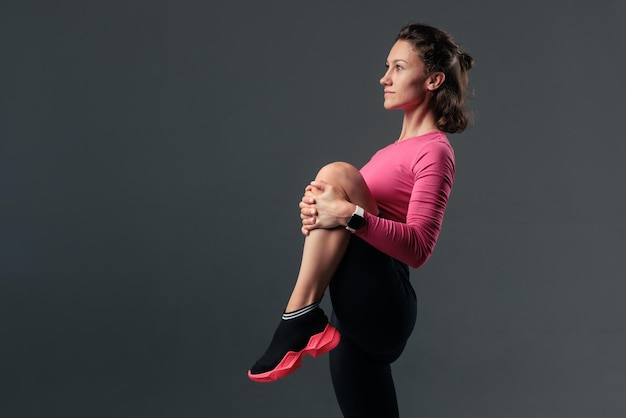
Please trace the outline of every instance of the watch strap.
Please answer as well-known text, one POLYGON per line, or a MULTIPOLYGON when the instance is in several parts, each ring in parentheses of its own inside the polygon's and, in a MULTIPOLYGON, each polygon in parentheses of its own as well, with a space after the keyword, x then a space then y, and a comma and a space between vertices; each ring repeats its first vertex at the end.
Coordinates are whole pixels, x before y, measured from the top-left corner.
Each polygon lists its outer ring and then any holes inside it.
POLYGON ((348 222, 346 226, 347 230, 354 233, 363 226, 365 222, 364 213, 364 209, 357 205, 356 206, 355 210, 348 222))

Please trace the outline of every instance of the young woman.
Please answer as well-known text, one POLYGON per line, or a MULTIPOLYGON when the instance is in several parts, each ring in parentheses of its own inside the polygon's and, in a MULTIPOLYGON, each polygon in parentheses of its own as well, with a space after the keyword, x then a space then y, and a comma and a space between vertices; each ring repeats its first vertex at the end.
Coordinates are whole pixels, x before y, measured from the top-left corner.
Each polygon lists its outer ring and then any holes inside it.
POLYGON ((460 133, 467 127, 469 116, 464 104, 469 92, 468 71, 473 65, 473 59, 461 50, 448 33, 423 24, 411 24, 401 29, 388 55, 386 71, 380 82, 384 89, 384 108, 404 111, 402 128, 398 139, 377 152, 361 170, 346 163, 333 163, 323 167, 305 191, 301 204, 302 233, 306 236, 299 275, 281 321, 266 352, 247 373, 252 380, 266 382, 286 376, 300 366, 302 357, 307 353, 315 357, 329 351, 332 380, 340 407, 345 417, 391 417, 399 415, 390 365, 402 352, 415 324, 416 316, 416 297, 409 280, 409 266, 417 268, 424 264, 432 252, 439 234, 455 171, 453 150, 444 133, 460 133), (328 287, 333 309, 330 323, 318 304, 328 287))

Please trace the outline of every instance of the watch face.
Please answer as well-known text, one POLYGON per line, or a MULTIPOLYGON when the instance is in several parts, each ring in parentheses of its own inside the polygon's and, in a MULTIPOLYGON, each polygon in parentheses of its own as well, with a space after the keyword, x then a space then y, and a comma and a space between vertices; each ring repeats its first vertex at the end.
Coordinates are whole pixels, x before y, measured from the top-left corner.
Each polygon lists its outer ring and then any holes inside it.
POLYGON ((354 213, 348 222, 347 226, 352 229, 354 230, 358 230, 359 229, 363 226, 364 222, 364 218, 354 213))

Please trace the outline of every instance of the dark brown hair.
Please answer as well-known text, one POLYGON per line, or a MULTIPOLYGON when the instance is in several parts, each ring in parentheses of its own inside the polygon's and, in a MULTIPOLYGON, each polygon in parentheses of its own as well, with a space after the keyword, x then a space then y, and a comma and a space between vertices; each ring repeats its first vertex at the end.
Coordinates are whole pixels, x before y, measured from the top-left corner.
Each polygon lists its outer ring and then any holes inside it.
POLYGON ((450 133, 459 133, 466 129, 471 119, 471 115, 465 103, 471 92, 469 84, 468 71, 474 64, 473 58, 461 49, 451 36, 442 30, 420 23, 414 23, 406 26, 401 29, 396 39, 410 42, 424 63, 427 75, 436 72, 441 72, 445 74, 445 79, 442 85, 433 92, 432 102, 438 129, 450 133))

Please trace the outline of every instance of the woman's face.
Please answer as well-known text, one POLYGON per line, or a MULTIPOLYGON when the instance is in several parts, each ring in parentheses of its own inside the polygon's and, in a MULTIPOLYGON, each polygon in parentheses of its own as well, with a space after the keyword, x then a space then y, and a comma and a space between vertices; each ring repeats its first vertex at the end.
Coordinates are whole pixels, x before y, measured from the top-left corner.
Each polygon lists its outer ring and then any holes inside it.
POLYGON ((384 105, 385 109, 401 109, 405 111, 409 111, 423 104, 428 91, 427 84, 427 78, 425 74, 424 65, 418 54, 409 42, 404 40, 398 40, 393 46, 390 51, 386 62, 387 70, 383 77, 381 78, 380 83, 384 88, 384 105))

